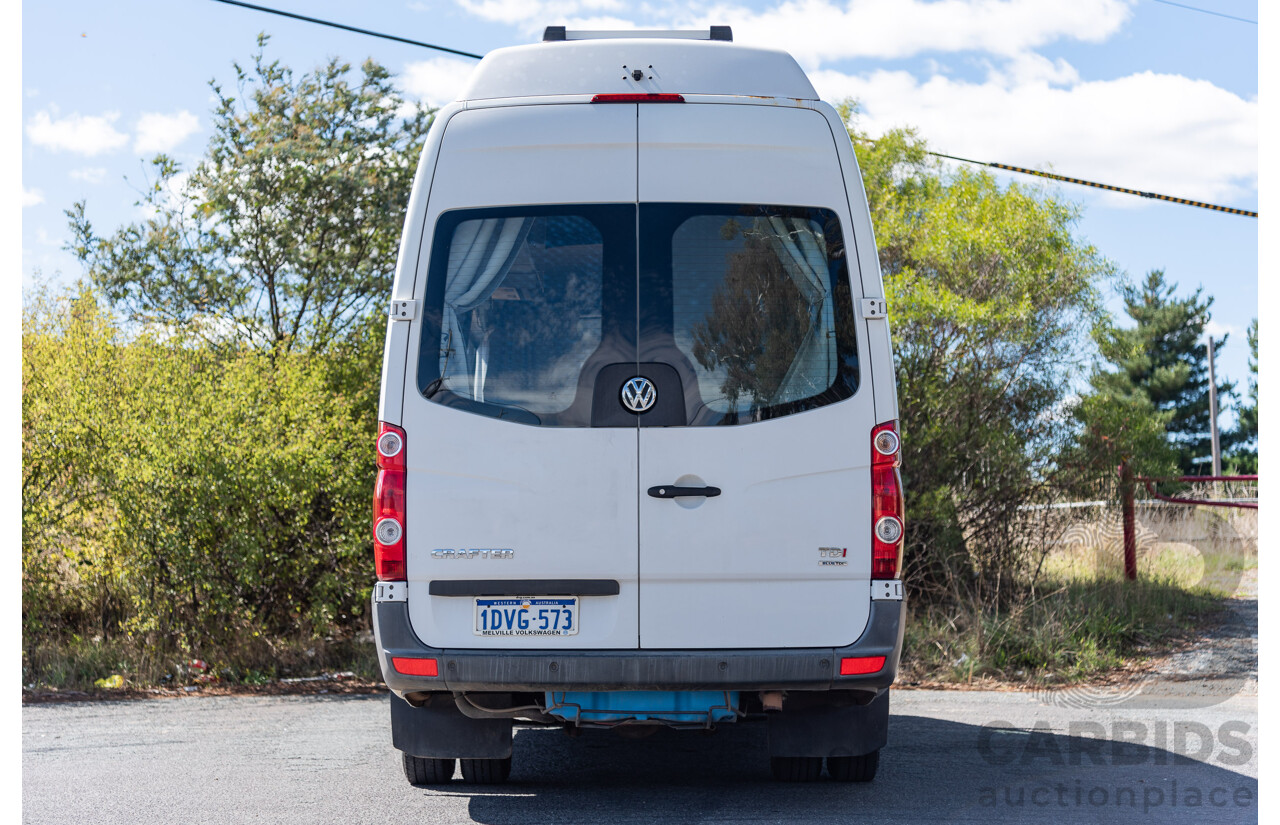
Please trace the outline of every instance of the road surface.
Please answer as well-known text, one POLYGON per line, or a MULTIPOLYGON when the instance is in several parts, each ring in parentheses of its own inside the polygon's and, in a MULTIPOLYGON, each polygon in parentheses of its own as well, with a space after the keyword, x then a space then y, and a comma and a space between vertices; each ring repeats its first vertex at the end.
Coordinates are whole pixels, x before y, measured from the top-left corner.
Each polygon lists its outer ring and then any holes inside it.
POLYGON ((571 738, 556 730, 516 729, 511 783, 494 789, 455 783, 443 789, 411 788, 402 777, 399 754, 390 747, 387 696, 211 697, 28 705, 22 709, 23 819, 30 823, 283 823, 316 822, 369 823, 633 823, 929 822, 1257 822, 1257 697, 1255 683, 1205 700, 1201 692, 1181 697, 1176 688, 1129 699, 1093 694, 1062 702, 1019 692, 893 691, 889 741, 875 782, 864 786, 823 781, 802 786, 771 781, 763 725, 726 725, 713 734, 664 731, 634 742, 608 731, 571 738))

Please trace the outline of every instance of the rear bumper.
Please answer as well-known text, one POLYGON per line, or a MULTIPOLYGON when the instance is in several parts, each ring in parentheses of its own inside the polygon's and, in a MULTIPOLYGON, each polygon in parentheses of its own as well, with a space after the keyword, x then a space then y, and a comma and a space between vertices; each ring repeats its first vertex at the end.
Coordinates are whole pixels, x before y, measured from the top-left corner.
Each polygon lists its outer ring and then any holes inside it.
POLYGON ((903 640, 905 602, 900 600, 873 600, 866 629, 854 644, 841 648, 693 650, 509 651, 429 648, 412 631, 406 602, 373 603, 374 633, 384 679, 394 693, 454 691, 485 692, 586 690, 591 691, 645 690, 880 690, 888 687, 896 676, 903 640), (436 658, 438 665, 438 677, 411 676, 397 672, 391 664, 392 657, 436 658), (839 676, 842 657, 885 656, 885 666, 878 672, 854 676, 839 676))

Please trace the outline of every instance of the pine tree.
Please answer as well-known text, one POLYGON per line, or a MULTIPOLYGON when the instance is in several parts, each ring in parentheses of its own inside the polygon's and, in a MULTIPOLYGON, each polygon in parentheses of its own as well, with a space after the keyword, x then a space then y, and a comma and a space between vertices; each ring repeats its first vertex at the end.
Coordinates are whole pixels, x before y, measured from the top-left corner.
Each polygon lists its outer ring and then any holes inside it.
MULTIPOLYGON (((1179 467, 1184 474, 1205 474, 1203 460, 1211 454, 1207 354, 1203 333, 1210 318, 1211 296, 1204 296, 1202 287, 1188 298, 1176 298, 1177 283, 1166 283, 1163 270, 1151 270, 1142 284, 1125 283, 1120 290, 1128 315, 1137 325, 1128 329, 1105 327, 1094 334, 1102 356, 1119 369, 1094 375, 1095 390, 1121 398, 1147 397, 1156 410, 1170 414, 1165 429, 1171 445, 1177 451, 1179 467)), ((1222 381, 1218 387, 1219 410, 1233 394, 1234 384, 1222 381)), ((1224 432, 1222 439, 1223 452, 1234 439, 1224 432)), ((1226 343, 1226 336, 1216 344, 1219 348, 1226 343)))

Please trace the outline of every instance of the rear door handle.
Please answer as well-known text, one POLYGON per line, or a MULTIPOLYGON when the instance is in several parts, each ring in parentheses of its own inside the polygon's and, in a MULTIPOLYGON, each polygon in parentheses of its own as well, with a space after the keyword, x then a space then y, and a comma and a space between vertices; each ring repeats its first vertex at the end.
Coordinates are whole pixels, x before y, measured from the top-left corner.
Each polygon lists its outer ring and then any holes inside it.
POLYGON ((665 499, 679 497, 716 497, 721 495, 721 489, 713 486, 701 487, 686 487, 667 485, 665 486, 655 486, 648 489, 648 495, 656 498, 665 499))

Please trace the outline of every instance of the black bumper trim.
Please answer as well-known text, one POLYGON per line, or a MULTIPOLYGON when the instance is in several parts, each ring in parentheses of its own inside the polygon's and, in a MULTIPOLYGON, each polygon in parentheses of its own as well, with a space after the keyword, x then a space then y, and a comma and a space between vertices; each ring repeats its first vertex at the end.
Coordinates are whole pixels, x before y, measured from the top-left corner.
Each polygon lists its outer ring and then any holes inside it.
POLYGON ((448 597, 487 596, 611 596, 620 594, 620 585, 616 580, 594 579, 531 579, 527 580, 434 580, 429 583, 429 595, 448 597))
POLYGON ((385 682, 396 693, 427 691, 663 690, 733 689, 742 690, 775 690, 886 689, 895 678, 903 639, 905 605, 904 601, 872 601, 868 623, 861 637, 852 645, 840 648, 733 650, 566 650, 546 652, 431 648, 421 643, 411 628, 406 601, 373 603, 375 637, 385 682), (392 656, 431 657, 438 659, 439 678, 410 676, 396 672, 391 665, 392 656), (879 673, 844 677, 838 675, 841 657, 885 655, 886 665, 879 673))

